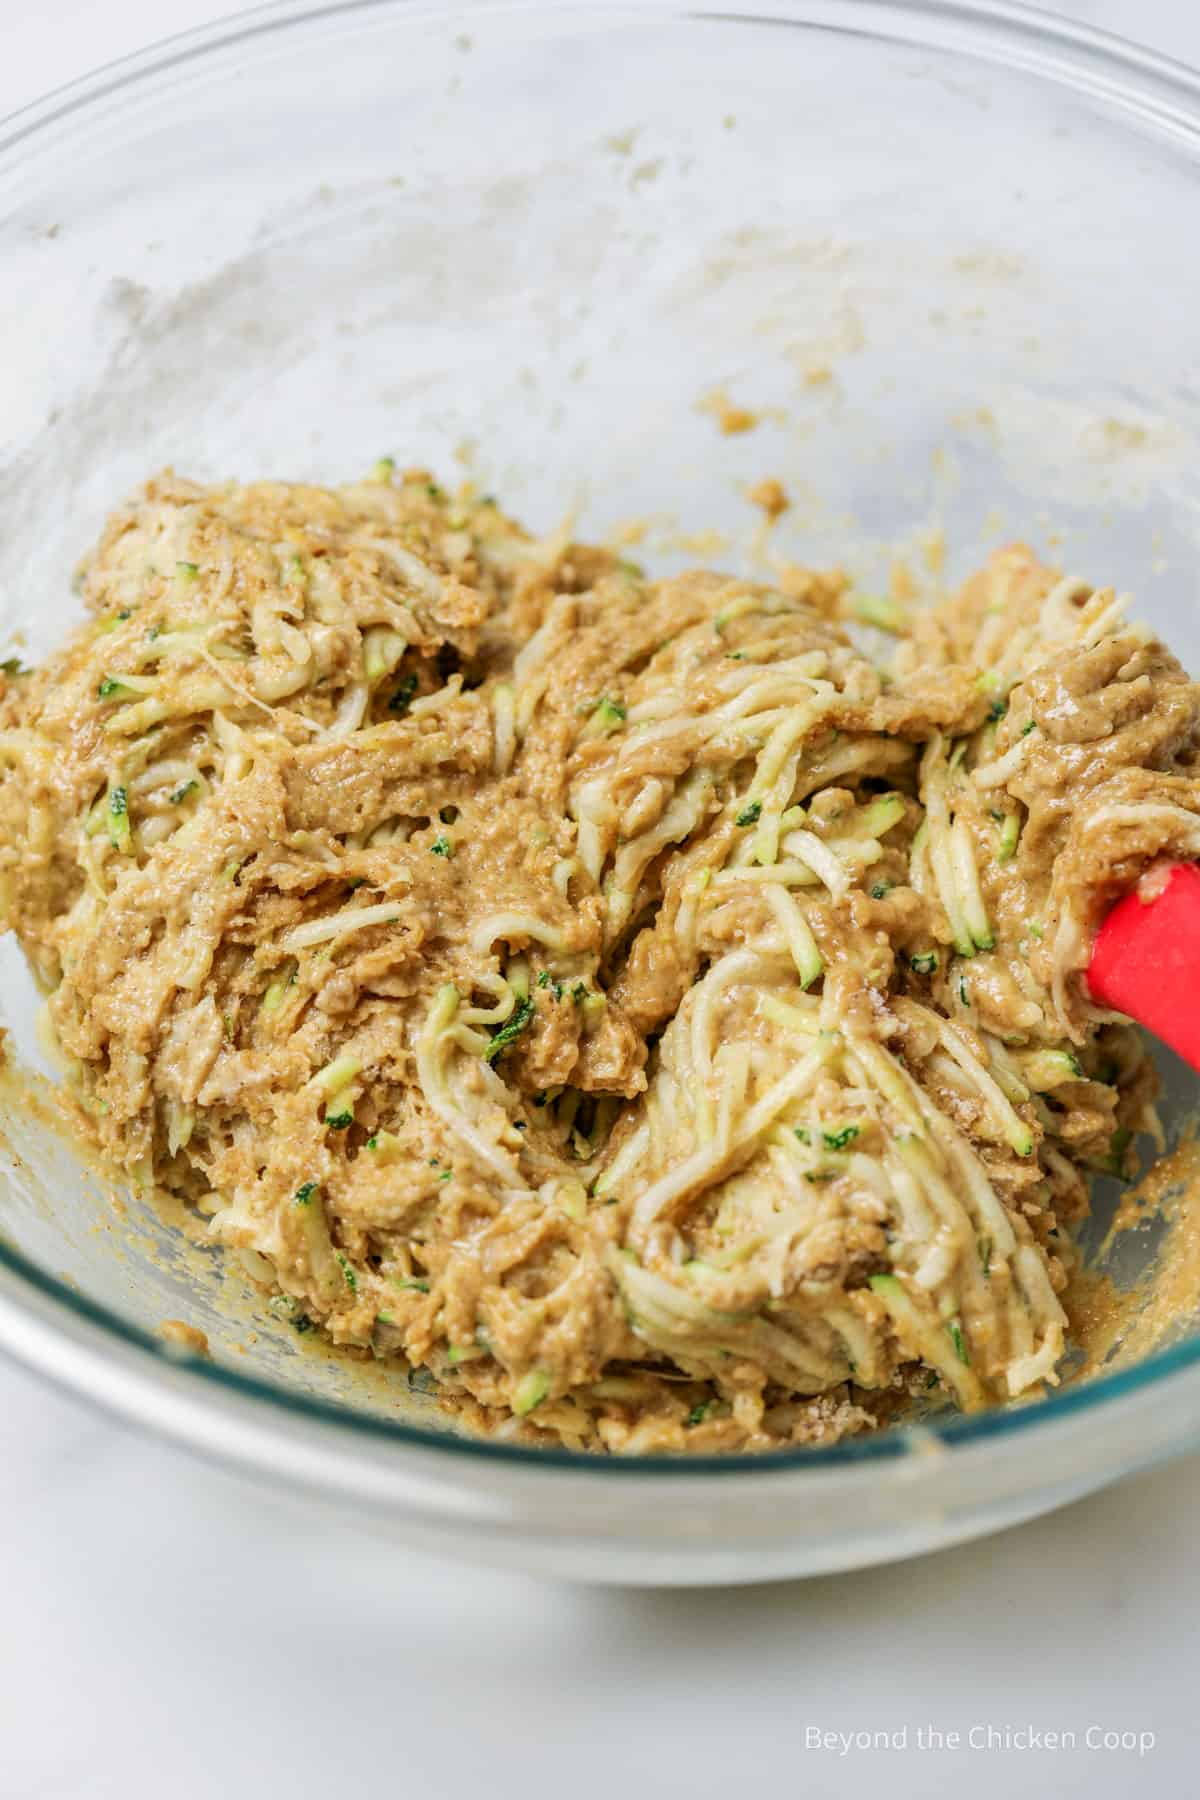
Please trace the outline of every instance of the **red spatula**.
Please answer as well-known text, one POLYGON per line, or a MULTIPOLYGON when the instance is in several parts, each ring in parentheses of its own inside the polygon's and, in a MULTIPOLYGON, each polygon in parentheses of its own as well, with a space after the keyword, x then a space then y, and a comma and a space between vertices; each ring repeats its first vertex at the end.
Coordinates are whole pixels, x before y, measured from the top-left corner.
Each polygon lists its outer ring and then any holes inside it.
POLYGON ((1097 936, 1087 977, 1091 994, 1099 1004, 1132 1017, 1183 1057, 1194 1068, 1200 1071, 1200 869, 1193 865, 1177 864, 1145 881, 1121 900, 1107 916, 1097 936))

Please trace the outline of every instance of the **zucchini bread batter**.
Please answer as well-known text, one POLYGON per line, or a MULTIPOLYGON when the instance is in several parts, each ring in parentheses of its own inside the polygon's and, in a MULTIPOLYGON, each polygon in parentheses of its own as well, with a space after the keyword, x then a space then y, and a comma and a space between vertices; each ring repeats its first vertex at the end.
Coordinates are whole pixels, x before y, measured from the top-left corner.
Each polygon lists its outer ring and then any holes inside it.
POLYGON ((0 910, 37 970, 91 1135, 132 1180, 182 1195, 261 1284, 272 1312, 428 1382, 474 1428, 612 1450, 763 1448, 857 1433, 932 1389, 968 1410, 1040 1391, 1064 1358, 1072 1226, 1086 1213, 1089 1171, 1122 1172, 1154 1118, 1154 1075, 1136 1031, 1091 1004, 1081 976, 1103 911, 1161 857, 1200 855, 1200 691, 1112 591, 1060 576, 1019 545, 996 554, 950 603, 917 616, 886 671, 857 650, 838 620, 854 603, 840 578, 793 575, 784 591, 704 571, 654 583, 607 551, 527 536, 491 502, 382 463, 369 481, 335 490, 267 483, 206 489, 166 475, 111 520, 82 577, 92 621, 41 669, 0 677, 0 910))

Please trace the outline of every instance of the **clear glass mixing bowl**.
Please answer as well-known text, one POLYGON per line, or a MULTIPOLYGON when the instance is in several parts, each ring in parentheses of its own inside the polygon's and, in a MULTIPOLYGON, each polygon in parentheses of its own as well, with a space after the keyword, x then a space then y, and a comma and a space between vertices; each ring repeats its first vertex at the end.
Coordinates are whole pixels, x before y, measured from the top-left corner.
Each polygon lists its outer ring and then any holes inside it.
MULTIPOLYGON (((1012 6, 886 0, 759 0, 753 19, 659 5, 472 5, 449 13, 395 0, 270 7, 147 53, 54 96, 0 128, 0 626, 37 654, 74 616, 70 572, 112 503, 164 463, 196 476, 348 478, 387 450, 452 475, 457 461, 540 529, 577 507, 583 536, 635 515, 652 521, 649 560, 660 571, 687 559, 683 535, 718 531, 706 554, 734 564, 752 554, 745 485, 776 474, 797 499, 779 540, 787 555, 877 568, 887 545, 944 526, 953 575, 1003 533, 1030 536, 1072 567, 1127 586, 1194 667, 1200 662, 1195 586, 1200 420, 1192 313, 1200 265, 1200 81, 1186 70, 1012 6), (758 430, 725 436, 699 402, 719 390, 759 415, 758 430)), ((0 1251, 0 1345, 122 1415, 419 1543, 578 1577, 674 1582, 760 1579, 892 1558, 1009 1524, 1200 1439, 1200 1342, 1187 1325, 1157 1355, 1032 1407, 826 1450, 738 1462, 591 1459, 452 1438, 399 1378, 322 1357, 271 1324, 242 1280, 149 1208, 113 1199, 30 1109, 9 1105, 0 1251), (155 1330, 169 1316, 207 1330, 212 1363, 172 1359, 155 1330)), ((33 991, 11 944, 0 963, 4 1019, 23 1058, 39 1060, 33 991)), ((1195 1079, 1169 1069, 1168 1116, 1177 1125, 1195 1096, 1195 1079)))

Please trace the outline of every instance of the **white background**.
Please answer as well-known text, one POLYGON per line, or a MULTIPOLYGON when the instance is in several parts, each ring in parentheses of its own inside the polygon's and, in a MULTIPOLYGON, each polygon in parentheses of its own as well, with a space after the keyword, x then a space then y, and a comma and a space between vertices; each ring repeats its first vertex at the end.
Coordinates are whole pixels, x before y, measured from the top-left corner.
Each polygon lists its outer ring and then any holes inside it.
MULTIPOLYGON (((1188 1459, 996 1540, 883 1571, 751 1590, 663 1594, 584 1590, 440 1565, 305 1517, 107 1422, 0 1364, 0 1795, 5 1800, 249 1800, 249 1796, 446 1800, 609 1796, 805 1795, 968 1796, 1190 1796, 1200 1793, 1196 1618, 1200 1608, 1200 1456, 1188 1459), (918 1727, 961 1733, 986 1728, 1153 1733, 1152 1751, 915 1749, 918 1727), (906 1728, 910 1748, 845 1754, 806 1747, 806 1729, 849 1732, 906 1728)), ((213 0, 0 0, 0 114, 108 58, 229 10, 213 0)), ((1198 0, 1074 0, 1060 9, 1200 63, 1198 0)))

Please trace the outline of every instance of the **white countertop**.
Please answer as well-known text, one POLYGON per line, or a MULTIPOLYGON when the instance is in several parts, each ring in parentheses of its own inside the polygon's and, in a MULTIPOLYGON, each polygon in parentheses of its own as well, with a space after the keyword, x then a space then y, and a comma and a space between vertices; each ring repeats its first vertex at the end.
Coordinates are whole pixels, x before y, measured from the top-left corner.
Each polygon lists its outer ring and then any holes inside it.
MULTIPOLYGON (((1196 1793, 1195 1621, 1200 1608, 1200 1457, 1192 1457, 984 1544, 864 1574, 740 1591, 652 1593, 586 1590, 446 1566, 306 1517, 107 1421, 0 1363, 0 1800, 245 1800, 262 1795, 478 1800, 481 1795, 717 1794, 733 1783, 780 1795, 855 1795, 882 1781, 889 1796, 1130 1795, 1140 1783, 1161 1797, 1196 1793), (812 1734, 897 1733, 885 1748, 842 1747, 812 1734), (1127 1734, 1135 1748, 1088 1747, 1105 1733, 1127 1734), (1051 1733, 1074 1734, 1075 1747, 1056 1747, 1051 1733)), ((229 9, 213 0, 3 0, 0 114, 94 64, 229 9)), ((1190 0, 1065 0, 1062 9, 1200 62, 1200 9, 1190 0)))

